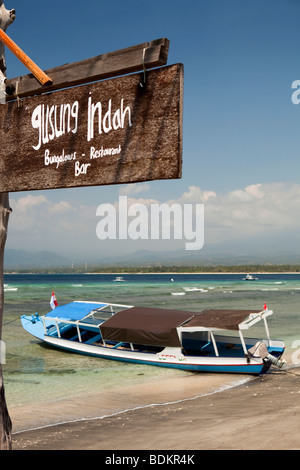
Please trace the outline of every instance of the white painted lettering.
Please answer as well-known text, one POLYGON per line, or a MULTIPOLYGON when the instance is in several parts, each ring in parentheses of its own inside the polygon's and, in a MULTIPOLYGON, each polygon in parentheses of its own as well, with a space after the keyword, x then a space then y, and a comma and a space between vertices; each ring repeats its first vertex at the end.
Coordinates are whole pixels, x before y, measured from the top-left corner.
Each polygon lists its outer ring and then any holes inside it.
POLYGON ((75 164, 75 175, 76 177, 80 175, 81 174, 87 174, 87 170, 91 165, 90 163, 86 163, 80 164, 80 162, 76 161, 75 164))
POLYGON ((111 98, 108 102, 107 109, 103 109, 103 106, 101 102, 93 103, 91 97, 89 97, 88 102, 88 114, 87 137, 88 142, 94 138, 95 134, 95 129, 98 121, 98 135, 102 134, 103 132, 107 134, 113 130, 123 129, 127 124, 130 128, 132 126, 131 115, 131 109, 129 105, 124 108, 124 101, 122 97, 120 104, 120 107, 113 111, 113 104, 111 98))
POLYGON ((50 108, 49 115, 49 122, 51 129, 51 133, 49 135, 49 140, 53 140, 55 138, 55 134, 54 125, 52 119, 52 115, 54 111, 55 106, 51 106, 50 108))
POLYGON ((36 150, 37 150, 41 147, 41 143, 42 137, 41 132, 42 124, 42 118, 41 113, 42 107, 43 106, 39 105, 34 110, 32 114, 32 120, 31 118, 32 126, 34 129, 38 129, 39 133, 38 138, 38 144, 35 146, 32 147, 36 150))
POLYGON ((113 148, 108 148, 104 149, 102 145, 100 149, 96 149, 95 147, 91 146, 90 149, 90 159, 94 159, 101 158, 108 155, 117 155, 121 153, 121 145, 117 146, 119 147, 113 148))
POLYGON ((40 105, 35 108, 32 114, 31 122, 33 129, 38 129, 38 138, 37 145, 33 145, 34 150, 39 150, 43 144, 47 144, 49 141, 71 132, 76 134, 78 127, 78 120, 79 104, 77 100, 72 105, 68 104, 60 105, 52 105, 51 107, 44 105, 40 105))
POLYGON ((74 152, 70 154, 65 154, 65 151, 63 150, 61 155, 50 155, 50 153, 49 148, 45 150, 44 158, 44 162, 45 166, 56 164, 56 169, 59 167, 60 163, 67 162, 67 161, 76 160, 76 152, 74 152))
POLYGON ((78 129, 78 123, 79 109, 79 105, 78 101, 75 101, 72 106, 71 110, 71 114, 74 119, 74 128, 70 131, 74 134, 76 134, 78 129))
POLYGON ((132 126, 131 117, 131 110, 129 106, 126 106, 125 111, 124 108, 124 101, 122 97, 121 104, 121 127, 124 128, 125 124, 125 118, 127 113, 128 115, 128 124, 130 128, 132 126))
POLYGON ((111 120, 111 99, 109 100, 108 109, 104 116, 103 121, 103 129, 105 133, 109 133, 112 129, 111 120))

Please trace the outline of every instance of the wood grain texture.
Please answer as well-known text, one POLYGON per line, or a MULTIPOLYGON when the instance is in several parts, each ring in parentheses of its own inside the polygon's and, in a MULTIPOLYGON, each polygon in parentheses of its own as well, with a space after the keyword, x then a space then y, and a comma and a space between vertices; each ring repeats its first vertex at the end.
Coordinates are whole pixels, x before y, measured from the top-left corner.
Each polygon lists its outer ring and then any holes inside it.
POLYGON ((181 178, 182 144, 182 123, 183 67, 181 63, 147 72, 145 85, 143 81, 144 75, 140 73, 59 91, 55 93, 23 99, 20 104, 13 102, 0 106, 0 192, 7 192, 114 184, 176 178, 181 178))
POLYGON ((17 98, 15 97, 16 87, 19 98, 36 95, 78 85, 140 71, 144 66, 149 69, 166 65, 168 56, 169 45, 169 41, 166 37, 127 48, 97 56, 95 57, 49 69, 45 72, 51 79, 53 83, 48 86, 40 86, 36 79, 31 74, 7 80, 7 102, 17 98))

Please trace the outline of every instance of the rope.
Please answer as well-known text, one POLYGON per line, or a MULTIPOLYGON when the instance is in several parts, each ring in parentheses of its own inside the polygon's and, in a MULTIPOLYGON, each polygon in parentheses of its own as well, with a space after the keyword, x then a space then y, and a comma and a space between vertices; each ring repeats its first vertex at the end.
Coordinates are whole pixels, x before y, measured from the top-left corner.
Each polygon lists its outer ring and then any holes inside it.
POLYGON ((16 319, 9 321, 5 323, 4 322, 2 326, 6 326, 6 325, 10 324, 19 320, 19 318, 16 318, 16 319))
POLYGON ((144 82, 139 84, 141 85, 139 86, 143 87, 145 85, 146 81, 146 72, 145 61, 145 57, 146 49, 150 48, 148 47, 147 47, 143 49, 143 68, 144 82))
POLYGON ((300 373, 298 374, 289 370, 284 369, 280 369, 280 371, 293 375, 299 377, 300 375, 300 373))
POLYGON ((20 107, 20 99, 18 93, 19 84, 19 80, 17 80, 15 90, 15 95, 17 99, 18 103, 18 110, 20 107))

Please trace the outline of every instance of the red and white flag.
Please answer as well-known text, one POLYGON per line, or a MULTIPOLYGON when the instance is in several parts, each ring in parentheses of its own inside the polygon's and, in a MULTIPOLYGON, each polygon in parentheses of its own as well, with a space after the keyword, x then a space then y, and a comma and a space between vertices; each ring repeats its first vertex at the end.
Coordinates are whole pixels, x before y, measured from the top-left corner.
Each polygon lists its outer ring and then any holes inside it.
POLYGON ((55 294, 53 290, 50 301, 50 305, 53 310, 54 309, 58 306, 57 300, 55 294))

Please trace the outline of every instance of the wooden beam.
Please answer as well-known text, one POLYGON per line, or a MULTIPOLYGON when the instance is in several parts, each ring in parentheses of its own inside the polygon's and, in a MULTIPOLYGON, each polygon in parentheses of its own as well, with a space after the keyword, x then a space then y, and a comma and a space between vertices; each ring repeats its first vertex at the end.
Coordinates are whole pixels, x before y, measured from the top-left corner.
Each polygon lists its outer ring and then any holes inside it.
POLYGON ((168 56, 169 44, 169 39, 163 38, 124 49, 101 55, 78 62, 67 64, 44 71, 52 80, 52 84, 45 86, 40 86, 32 74, 6 80, 7 102, 16 99, 16 90, 19 98, 36 95, 92 82, 118 76, 136 72, 143 70, 166 65, 168 56))

